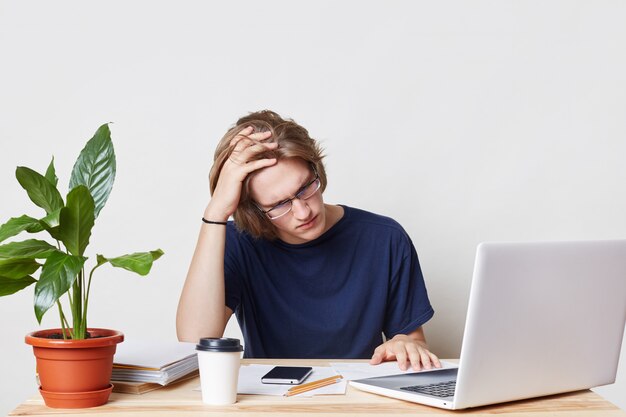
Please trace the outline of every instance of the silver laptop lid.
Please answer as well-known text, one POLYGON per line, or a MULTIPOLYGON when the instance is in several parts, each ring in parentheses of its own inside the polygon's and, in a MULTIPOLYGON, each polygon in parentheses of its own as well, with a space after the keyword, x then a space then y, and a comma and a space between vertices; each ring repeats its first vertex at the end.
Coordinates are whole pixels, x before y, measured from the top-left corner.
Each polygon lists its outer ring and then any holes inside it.
POLYGON ((613 241, 516 243, 483 243, 478 247, 461 355, 454 408, 465 408, 588 388, 614 382, 626 318, 626 240, 613 241))

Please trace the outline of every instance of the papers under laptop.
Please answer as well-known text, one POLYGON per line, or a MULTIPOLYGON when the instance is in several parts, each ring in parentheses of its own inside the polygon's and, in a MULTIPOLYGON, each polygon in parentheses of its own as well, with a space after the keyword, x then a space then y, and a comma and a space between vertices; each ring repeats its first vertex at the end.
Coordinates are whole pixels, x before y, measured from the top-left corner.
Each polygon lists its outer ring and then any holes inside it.
POLYGON ((458 369, 452 369, 356 380, 349 383, 356 388, 373 393, 446 409, 461 409, 573 391, 613 383, 616 375, 626 319, 626 240, 611 241, 516 243, 481 243, 477 250, 463 341, 458 369))

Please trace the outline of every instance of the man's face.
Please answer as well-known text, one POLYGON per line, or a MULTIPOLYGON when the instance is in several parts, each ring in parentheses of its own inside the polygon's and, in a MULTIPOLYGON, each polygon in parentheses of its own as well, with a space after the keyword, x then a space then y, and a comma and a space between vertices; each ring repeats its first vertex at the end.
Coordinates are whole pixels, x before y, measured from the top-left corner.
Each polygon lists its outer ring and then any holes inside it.
MULTIPOLYGON (((303 187, 314 179, 315 175, 311 167, 304 161, 298 158, 280 159, 275 165, 262 169, 250 179, 250 193, 253 200, 265 211, 270 209, 279 203, 294 197, 303 187)), ((305 243, 317 238, 325 231, 326 215, 321 192, 319 190, 306 200, 294 199, 292 203, 292 208, 290 212, 270 222, 276 227, 278 237, 286 243, 295 244, 305 243)))

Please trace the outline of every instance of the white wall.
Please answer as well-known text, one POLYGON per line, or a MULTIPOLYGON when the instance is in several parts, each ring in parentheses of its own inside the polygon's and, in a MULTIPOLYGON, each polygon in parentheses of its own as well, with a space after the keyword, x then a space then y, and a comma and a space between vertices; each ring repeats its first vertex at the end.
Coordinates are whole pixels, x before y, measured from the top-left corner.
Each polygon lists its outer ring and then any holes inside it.
MULTIPOLYGON (((326 201, 351 205, 392 216, 403 224, 416 244, 436 314, 426 330, 433 349, 444 358, 459 354, 475 246, 481 240, 518 240, 623 238, 626 234, 626 172, 623 161, 626 150, 626 3, 617 1, 398 1, 394 2, 336 1, 295 2, 113 1, 0 1, 0 221, 25 213, 38 215, 13 177, 17 164, 43 171, 54 154, 62 184, 66 184, 75 156, 100 124, 111 120, 118 161, 118 176, 109 203, 102 212, 92 238, 91 253, 118 254, 161 247, 167 252, 147 279, 112 269, 98 271, 91 301, 91 325, 122 329, 129 338, 175 338, 175 308, 208 197, 207 176, 215 143, 239 115, 268 107, 303 124, 327 148, 330 181, 326 201)), ((1 336, 0 416, 35 393, 33 357, 22 336, 38 327, 32 309, 32 288, 0 300, 1 336)), ((597 390, 626 409, 622 393, 626 388, 626 367, 623 359, 615 386, 597 390)), ((46 315, 42 327, 56 326, 56 313, 46 315)))

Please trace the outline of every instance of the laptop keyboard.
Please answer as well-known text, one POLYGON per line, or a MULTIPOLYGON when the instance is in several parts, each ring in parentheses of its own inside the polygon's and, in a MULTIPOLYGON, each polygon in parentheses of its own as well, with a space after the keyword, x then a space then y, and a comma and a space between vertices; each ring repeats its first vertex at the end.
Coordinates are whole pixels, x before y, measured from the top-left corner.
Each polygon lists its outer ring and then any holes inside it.
POLYGON ((404 390, 443 398, 454 396, 455 390, 456 382, 457 381, 453 380, 444 382, 431 384, 402 387, 399 389, 404 390))

